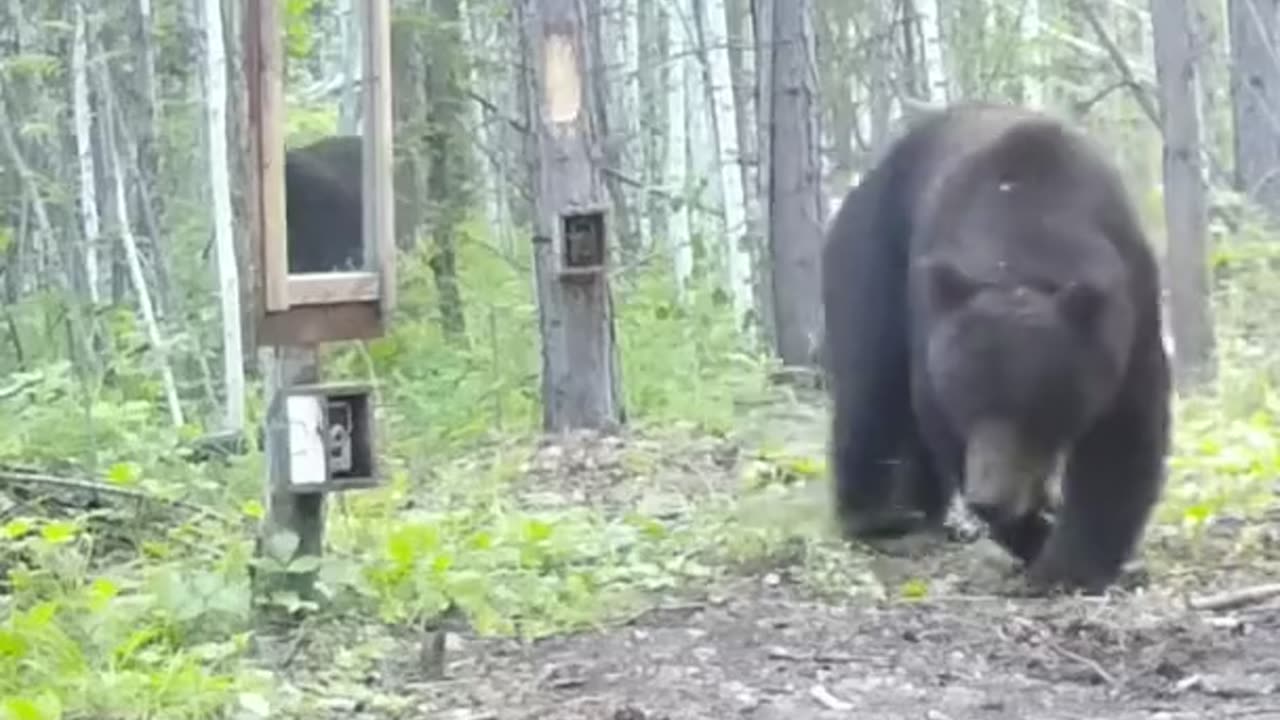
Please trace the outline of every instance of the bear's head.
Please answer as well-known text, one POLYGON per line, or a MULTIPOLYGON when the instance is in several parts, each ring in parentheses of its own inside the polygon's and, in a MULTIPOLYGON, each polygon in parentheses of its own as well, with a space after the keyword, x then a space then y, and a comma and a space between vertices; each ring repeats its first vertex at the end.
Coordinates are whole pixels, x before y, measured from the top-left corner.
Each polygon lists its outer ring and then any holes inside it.
POLYGON ((1075 439, 1109 407, 1125 375, 1133 330, 1132 303, 1117 283, 1077 279, 1061 281, 1017 279, 1016 268, 997 282, 978 279, 950 260, 925 257, 917 265, 925 307, 925 373, 943 420, 965 445, 965 499, 976 512, 1000 521, 1022 517, 1043 507, 1046 489, 1075 439))

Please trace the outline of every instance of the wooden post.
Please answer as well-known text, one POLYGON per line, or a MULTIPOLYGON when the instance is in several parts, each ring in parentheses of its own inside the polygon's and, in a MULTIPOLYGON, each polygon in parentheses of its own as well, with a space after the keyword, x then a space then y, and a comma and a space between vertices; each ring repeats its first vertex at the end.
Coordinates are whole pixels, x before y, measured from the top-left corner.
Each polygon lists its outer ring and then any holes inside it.
POLYGON ((603 156, 596 131, 596 98, 590 93, 590 43, 586 15, 594 4, 569 0, 522 0, 525 40, 530 52, 530 97, 537 99, 531 120, 537 136, 536 228, 534 241, 535 279, 542 339, 542 385, 544 429, 554 432, 571 428, 606 428, 624 421, 607 267, 612 234, 603 174, 596 160, 603 156))
MULTIPOLYGON (((326 493, 372 486, 378 481, 374 447, 375 423, 369 388, 354 385, 316 386, 320 373, 317 345, 337 340, 366 339, 381 336, 394 305, 395 264, 393 199, 390 52, 390 0, 360 0, 364 65, 360 84, 364 125, 362 138, 330 138, 323 147, 358 151, 355 163, 323 151, 286 155, 284 144, 284 58, 282 12, 274 0, 243 0, 245 11, 245 61, 250 156, 249 201, 250 249, 257 343, 261 346, 268 407, 264 442, 267 459, 266 512, 259 538, 259 553, 265 546, 280 551, 274 540, 286 531, 298 538, 290 557, 275 557, 283 562, 322 555, 326 493), (334 237, 317 238, 308 225, 329 223, 334 206, 326 200, 333 187, 307 182, 303 172, 287 183, 287 163, 305 156, 337 173, 349 184, 359 179, 361 224, 351 231, 349 202, 338 208, 334 237), (364 267, 353 269, 323 267, 324 242, 348 249, 363 245, 364 267), (290 245, 305 261, 323 266, 313 271, 290 271, 290 245), (291 213, 299 222, 288 228, 291 213)), ((286 572, 280 584, 268 583, 270 589, 289 589, 304 597, 311 596, 316 572, 286 572)))
MULTIPOLYGON (((298 493, 291 490, 290 450, 286 395, 289 387, 319 382, 318 356, 314 347, 286 347, 263 348, 262 366, 266 369, 264 388, 267 400, 266 429, 264 440, 268 479, 266 498, 266 510, 260 542, 267 541, 276 534, 285 531, 295 533, 299 541, 293 557, 311 556, 320 557, 323 547, 325 493, 298 493)), ((287 588, 305 597, 312 591, 315 573, 300 573, 286 576, 291 579, 287 588)))

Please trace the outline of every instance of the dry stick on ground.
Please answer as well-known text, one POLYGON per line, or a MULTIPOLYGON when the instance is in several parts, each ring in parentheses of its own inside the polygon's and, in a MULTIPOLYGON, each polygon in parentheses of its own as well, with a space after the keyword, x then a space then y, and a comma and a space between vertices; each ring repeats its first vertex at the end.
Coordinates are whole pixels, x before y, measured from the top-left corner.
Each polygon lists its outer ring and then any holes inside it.
POLYGON ((40 383, 41 379, 33 377, 24 380, 20 380, 9 386, 0 390, 0 400, 5 400, 18 395, 30 388, 34 387, 40 383))
POLYGON ((1080 654, 1065 648, 1052 641, 1046 641, 1046 645, 1054 652, 1087 668, 1098 678, 1112 688, 1119 687, 1118 679, 1102 667, 1098 662, 1080 654))
POLYGON ((34 472, 0 469, 0 485, 39 485, 77 491, 100 493, 171 506, 184 509, 201 516, 225 522, 227 519, 210 509, 199 505, 178 499, 165 498, 134 489, 115 486, 95 481, 59 477, 34 472))
POLYGON ((836 697, 822 685, 814 685, 810 690, 810 696, 816 701, 828 709, 839 712, 847 712, 853 710, 855 706, 853 704, 836 697))
POLYGON ((1187 602, 1190 608, 1196 610, 1224 610, 1237 608, 1246 605, 1260 603, 1275 597, 1280 597, 1280 583, 1268 583, 1191 599, 1187 602))

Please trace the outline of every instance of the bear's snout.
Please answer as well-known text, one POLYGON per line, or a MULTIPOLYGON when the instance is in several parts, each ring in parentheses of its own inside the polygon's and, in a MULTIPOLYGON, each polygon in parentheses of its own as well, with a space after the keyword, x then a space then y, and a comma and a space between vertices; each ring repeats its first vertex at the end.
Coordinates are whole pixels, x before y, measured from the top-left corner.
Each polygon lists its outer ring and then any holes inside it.
POLYGON ((985 521, 997 524, 1028 516, 1041 510, 1046 504, 1050 482, 1060 465, 1060 453, 1053 448, 1041 447, 1019 432, 1015 423, 1003 420, 985 420, 976 424, 966 440, 964 479, 964 500, 971 510, 985 521))

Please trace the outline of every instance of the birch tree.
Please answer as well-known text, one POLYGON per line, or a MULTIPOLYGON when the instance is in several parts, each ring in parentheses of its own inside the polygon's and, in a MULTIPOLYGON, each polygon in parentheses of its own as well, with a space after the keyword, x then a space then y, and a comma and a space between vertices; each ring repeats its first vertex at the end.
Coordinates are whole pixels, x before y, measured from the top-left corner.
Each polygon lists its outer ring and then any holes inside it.
POLYGON ((925 99, 937 104, 943 104, 949 101, 951 95, 950 78, 945 66, 942 46, 940 0, 914 0, 920 32, 920 39, 924 76, 925 99))
POLYGON ((98 245, 100 238, 100 223, 95 181, 96 175, 92 138, 92 125, 87 61, 88 53, 88 25, 84 0, 77 0, 74 5, 74 25, 72 45, 72 93, 76 151, 80 185, 79 203, 84 241, 84 258, 87 290, 91 304, 96 306, 101 302, 98 245))
POLYGON ((220 302, 222 325, 225 404, 224 429, 238 432, 243 431, 245 424, 245 382, 241 326, 239 274, 234 242, 227 141, 227 78, 221 0, 203 0, 205 9, 205 74, 208 84, 205 106, 208 144, 209 179, 217 261, 218 293, 220 302))
POLYGON ((175 428, 185 423, 175 377, 154 308, 151 290, 147 283, 137 239, 131 227, 127 201, 125 178, 126 173, 116 137, 117 125, 111 112, 113 103, 108 78, 104 68, 101 81, 108 111, 108 120, 104 134, 113 185, 118 228, 131 282, 135 293, 143 326, 156 355, 172 424, 175 428))
POLYGON ((738 178, 739 159, 741 152, 733 86, 734 80, 731 70, 726 0, 697 0, 699 27, 704 28, 701 44, 705 52, 705 72, 713 138, 717 192, 722 211, 722 227, 718 236, 723 238, 723 254, 725 258, 725 278, 737 317, 740 321, 751 309, 753 302, 751 282, 751 251, 742 240, 746 229, 744 189, 738 178))
POLYGON ((670 215, 667 241, 672 255, 677 293, 682 300, 686 297, 694 270, 694 254, 690 230, 688 133, 689 129, 686 82, 686 75, 691 49, 688 35, 683 31, 681 19, 673 13, 663 13, 666 24, 661 31, 670 38, 670 50, 666 60, 672 65, 670 74, 665 78, 664 90, 668 107, 665 160, 667 186, 676 197, 670 215))
POLYGON ((1043 71, 1043 54, 1041 50, 1041 31, 1042 21, 1040 0, 1023 0, 1019 21, 1020 46, 1023 50, 1027 59, 1024 64, 1022 77, 1023 93, 1022 101, 1032 107, 1042 107, 1045 101, 1043 83, 1040 78, 1043 71))
POLYGON ((736 240, 740 248, 749 256, 753 302, 753 317, 744 319, 743 328, 753 327, 757 332, 756 340, 763 341, 772 335, 767 324, 771 315, 768 293, 764 290, 769 284, 764 253, 759 177, 760 161, 756 93, 759 88, 756 82, 757 48, 751 41, 755 34, 750 13, 751 0, 724 0, 727 54, 731 83, 735 127, 738 144, 737 169, 743 204, 743 230, 736 240))

